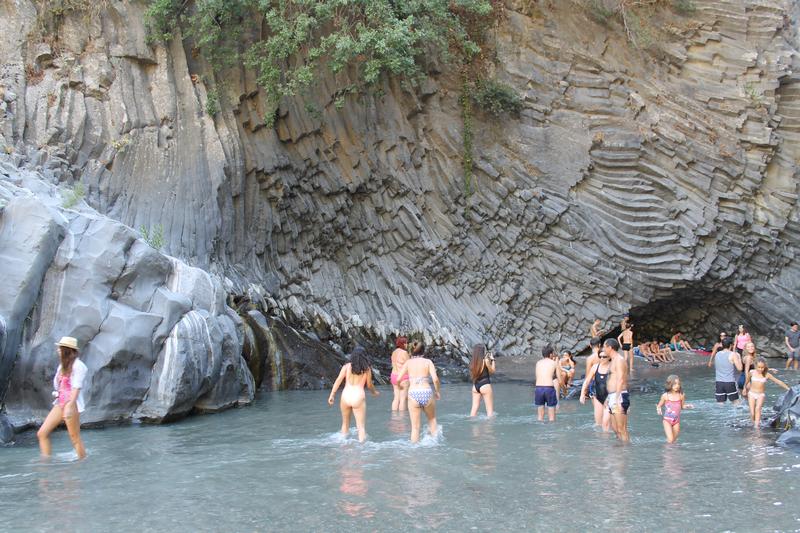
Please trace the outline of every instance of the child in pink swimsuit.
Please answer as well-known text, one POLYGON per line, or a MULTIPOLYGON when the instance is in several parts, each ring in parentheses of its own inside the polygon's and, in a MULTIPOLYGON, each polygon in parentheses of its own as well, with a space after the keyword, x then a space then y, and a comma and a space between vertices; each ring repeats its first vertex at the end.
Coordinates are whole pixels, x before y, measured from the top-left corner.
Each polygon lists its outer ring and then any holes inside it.
POLYGON ((665 391, 662 395, 656 407, 657 413, 662 416, 662 420, 663 426, 668 443, 674 443, 678 438, 680 431, 680 417, 682 409, 687 408, 691 408, 694 406, 685 403, 685 398, 679 377, 675 375, 670 375, 667 379, 665 386, 665 391))

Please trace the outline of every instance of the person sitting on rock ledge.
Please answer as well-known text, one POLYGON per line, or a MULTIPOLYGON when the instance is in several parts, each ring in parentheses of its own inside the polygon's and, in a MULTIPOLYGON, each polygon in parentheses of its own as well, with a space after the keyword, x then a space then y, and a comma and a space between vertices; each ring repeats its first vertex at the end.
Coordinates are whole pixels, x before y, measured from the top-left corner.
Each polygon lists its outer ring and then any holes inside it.
POLYGON ((692 349, 691 345, 687 341, 683 340, 681 332, 676 332, 673 336, 670 341, 670 347, 672 350, 685 351, 691 351, 692 349))
POLYGON ((51 446, 49 435, 64 421, 73 445, 79 459, 85 458, 86 454, 84 446, 80 436, 80 414, 85 410, 84 393, 84 382, 89 369, 78 357, 78 341, 73 337, 62 337, 56 345, 60 361, 53 382, 55 400, 51 410, 37 433, 40 449, 42 456, 47 457, 51 456, 51 446))

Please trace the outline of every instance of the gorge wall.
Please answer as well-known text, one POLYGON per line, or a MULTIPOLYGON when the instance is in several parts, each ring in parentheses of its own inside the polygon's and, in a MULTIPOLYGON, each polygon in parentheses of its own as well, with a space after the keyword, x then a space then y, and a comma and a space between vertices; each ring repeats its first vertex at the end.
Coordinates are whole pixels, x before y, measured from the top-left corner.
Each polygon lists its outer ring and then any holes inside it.
POLYGON ((37 9, 33 1, 0 1, 0 20, 17 30, 0 34, 0 142, 14 165, 67 187, 82 182, 90 207, 132 228, 163 229, 164 251, 218 278, 228 293, 242 296, 327 344, 360 335, 381 341, 398 332, 421 332, 432 342, 463 348, 480 339, 511 355, 529 353, 548 341, 563 349, 582 349, 594 317, 610 328, 629 310, 645 335, 661 335, 679 328, 692 339, 706 339, 745 322, 763 349, 778 355, 787 321, 797 317, 800 270, 795 248, 800 239, 797 168, 800 155, 800 7, 790 0, 695 0, 696 11, 686 16, 660 9, 649 23, 660 30, 648 47, 633 47, 618 21, 594 22, 577 3, 510 0, 496 33, 494 75, 525 97, 521 114, 498 119, 475 111, 475 180, 466 187, 462 169, 462 128, 458 78, 443 66, 416 92, 407 92, 397 80, 383 80, 381 94, 350 96, 341 110, 333 103, 341 80, 328 76, 306 96, 283 101, 274 129, 263 121, 267 106, 251 72, 242 68, 215 75, 187 41, 176 39, 164 47, 146 45, 143 2, 110 0, 99 11, 65 16, 56 35, 36 37, 37 9), (205 112, 210 93, 219 94, 220 111, 212 116, 205 112), (310 99, 321 111, 312 114, 304 104, 310 99))

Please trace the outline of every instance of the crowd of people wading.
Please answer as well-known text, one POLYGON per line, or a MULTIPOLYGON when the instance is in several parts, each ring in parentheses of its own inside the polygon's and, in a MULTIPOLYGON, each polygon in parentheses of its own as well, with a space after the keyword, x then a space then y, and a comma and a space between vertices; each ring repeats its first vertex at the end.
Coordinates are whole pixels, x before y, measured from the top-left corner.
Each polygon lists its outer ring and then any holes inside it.
MULTIPOLYGON (((695 356, 708 358, 707 365, 715 368, 715 402, 739 404, 741 396, 747 400, 752 423, 757 429, 760 425, 766 385, 769 381, 787 390, 790 386, 774 376, 765 359, 759 355, 754 341, 743 324, 733 336, 721 331, 717 342, 708 350, 703 346, 694 347, 678 331, 663 345, 654 339, 635 345, 634 325, 626 313, 620 324, 620 333, 615 339, 600 328, 601 320, 594 321, 589 332, 590 353, 586 359, 579 397, 580 403, 591 402, 595 425, 606 431, 613 431, 621 442, 629 442, 628 419, 631 402, 628 384, 637 357, 652 365, 670 364, 676 361, 674 352, 687 352, 695 356)), ((403 336, 396 338, 396 347, 391 355, 392 412, 408 412, 411 424, 411 442, 419 442, 424 413, 430 434, 437 435, 436 403, 441 397, 441 384, 435 365, 426 355, 426 347, 423 341, 410 342, 403 336)), ((85 408, 85 387, 88 368, 80 359, 78 341, 72 337, 62 337, 56 345, 58 364, 53 380, 53 406, 37 433, 41 454, 46 457, 51 455, 50 434, 63 422, 79 459, 87 456, 80 434, 80 416, 85 408)), ((366 388, 377 396, 371 365, 365 350, 357 346, 341 369, 328 398, 329 406, 334 404, 337 391, 344 384, 339 403, 342 417, 341 434, 349 433, 351 416, 355 418, 359 442, 366 441, 366 388)), ((558 353, 549 343, 541 350, 541 358, 535 363, 533 401, 540 421, 555 421, 559 403, 579 381, 575 379, 578 366, 571 352, 558 353)), ((492 377, 496 371, 495 356, 482 343, 473 347, 469 369, 471 380, 471 416, 476 416, 482 401, 488 417, 495 415, 492 377)), ((675 442, 680 433, 682 409, 693 408, 686 400, 680 377, 673 374, 666 379, 664 391, 655 407, 668 442, 675 442)), ((800 327, 793 321, 785 334, 787 357, 785 372, 800 368, 800 327)))

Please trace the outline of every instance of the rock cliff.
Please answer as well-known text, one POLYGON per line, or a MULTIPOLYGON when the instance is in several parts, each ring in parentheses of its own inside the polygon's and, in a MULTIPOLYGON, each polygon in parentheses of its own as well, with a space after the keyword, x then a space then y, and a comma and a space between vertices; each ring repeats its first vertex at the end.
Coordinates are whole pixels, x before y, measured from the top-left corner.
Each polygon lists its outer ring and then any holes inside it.
MULTIPOLYGON (((599 317, 609 329, 629 310, 644 336, 663 336, 679 328, 690 338, 704 340, 746 322, 764 352, 778 355, 786 322, 796 316, 800 267, 795 250, 800 238, 797 167, 800 156, 800 7, 790 0, 696 0, 691 15, 655 10, 648 46, 633 47, 618 20, 594 21, 579 3, 509 0, 495 36, 493 74, 525 97, 520 117, 475 115, 475 176, 468 188, 463 181, 459 80, 444 66, 414 93, 395 80, 384 80, 379 94, 350 96, 341 110, 334 103, 339 80, 327 77, 309 95, 283 101, 274 129, 263 121, 267 106, 251 72, 242 68, 215 75, 187 39, 153 47, 146 45, 142 2, 107 1, 100 10, 64 16, 56 35, 37 36, 37 4, 22 0, 0 2, 0 18, 18 30, 0 35, 0 140, 17 167, 35 170, 54 183, 83 184, 90 207, 130 227, 163 230, 164 251, 225 281, 228 293, 259 302, 262 310, 330 345, 360 336, 380 342, 396 332, 420 332, 436 344, 464 347, 480 338, 511 354, 525 353, 548 341, 571 349, 583 348, 591 321, 599 317), (219 113, 205 113, 210 93, 220 100, 219 113), (309 99, 320 109, 312 114, 304 103, 309 99)), ((79 236, 83 228, 42 222, 35 237, 42 246, 20 251, 23 262, 33 265, 57 243, 66 227, 79 236)), ((18 342, 24 308, 6 314, 9 344, 18 342)), ((236 328, 236 319, 216 300, 203 303, 209 316, 229 317, 228 329, 236 328)), ((152 339, 139 339, 152 359, 164 331, 155 327, 152 339)), ((204 317, 183 314, 178 327, 201 328, 204 317)), ((176 267, 165 259, 154 262, 164 281, 176 267)), ((139 413, 164 406, 144 401, 139 413)), ((182 410, 195 400, 171 399, 182 410)), ((35 293, 35 286, 22 279, 15 281, 35 293)), ((139 391, 154 385, 142 377, 139 391)))

